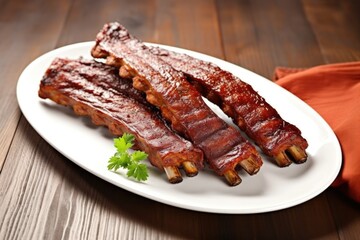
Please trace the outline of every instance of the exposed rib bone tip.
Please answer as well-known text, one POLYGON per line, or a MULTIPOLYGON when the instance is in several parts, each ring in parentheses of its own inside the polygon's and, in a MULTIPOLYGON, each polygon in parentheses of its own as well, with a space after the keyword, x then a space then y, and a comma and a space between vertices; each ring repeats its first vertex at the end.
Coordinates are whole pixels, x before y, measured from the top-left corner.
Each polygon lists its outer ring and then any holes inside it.
POLYGON ((295 163, 302 163, 306 161, 307 160, 307 156, 306 152, 302 149, 295 145, 294 145, 290 147, 285 151, 289 156, 295 163))
POLYGON ((253 175, 257 173, 262 165, 262 161, 258 161, 260 160, 253 158, 255 157, 249 157, 249 158, 242 160, 239 164, 248 174, 253 175))
POLYGON ((182 165, 187 176, 190 177, 196 176, 198 173, 198 171, 194 163, 189 161, 186 161, 182 163, 182 165))
POLYGON ((285 152, 281 152, 276 156, 274 156, 274 158, 278 166, 283 167, 289 166, 292 162, 289 158, 285 152))
POLYGON ((183 180, 180 172, 177 167, 169 166, 168 167, 164 167, 164 169, 168 178, 169 182, 174 184, 175 183, 179 183, 183 180))
POLYGON ((240 177, 236 171, 231 169, 227 171, 224 174, 225 177, 227 181, 230 186, 235 186, 241 183, 242 181, 240 177))

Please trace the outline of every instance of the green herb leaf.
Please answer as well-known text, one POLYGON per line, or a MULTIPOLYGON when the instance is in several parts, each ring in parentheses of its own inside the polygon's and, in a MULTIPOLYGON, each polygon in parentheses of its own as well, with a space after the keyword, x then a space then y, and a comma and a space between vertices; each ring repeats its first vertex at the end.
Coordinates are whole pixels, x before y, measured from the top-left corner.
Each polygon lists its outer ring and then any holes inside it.
POLYGON ((130 143, 126 138, 122 137, 114 139, 114 145, 119 153, 121 153, 125 152, 134 145, 133 144, 130 140, 130 143))
POLYGON ((134 151, 131 156, 131 160, 134 161, 138 162, 144 160, 148 157, 148 154, 142 151, 134 151))
POLYGON ((147 170, 147 166, 144 164, 133 163, 129 165, 127 175, 128 177, 132 177, 131 176, 135 178, 139 181, 143 181, 147 180, 148 176, 147 170))
POLYGON ((124 133, 122 137, 127 143, 133 143, 135 139, 134 135, 126 133, 124 133))
POLYGON ((131 134, 125 133, 121 137, 114 139, 114 145, 118 151, 109 159, 107 169, 116 171, 120 168, 127 169, 127 177, 133 177, 139 181, 143 181, 147 180, 148 176, 147 166, 138 162, 145 160, 148 156, 148 154, 142 151, 135 151, 132 153, 130 155, 128 151, 134 144, 135 137, 131 134))

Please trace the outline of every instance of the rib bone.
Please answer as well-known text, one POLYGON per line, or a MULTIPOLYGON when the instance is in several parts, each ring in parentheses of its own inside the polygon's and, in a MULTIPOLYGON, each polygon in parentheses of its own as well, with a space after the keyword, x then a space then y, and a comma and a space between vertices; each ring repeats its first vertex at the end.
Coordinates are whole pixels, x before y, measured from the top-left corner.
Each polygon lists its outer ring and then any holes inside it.
MULTIPOLYGON (((130 82, 119 77, 116 68, 92 61, 60 59, 55 59, 46 72, 40 84, 39 95, 42 98, 49 98, 59 104, 72 107, 76 114, 90 116, 94 124, 108 126, 109 130, 115 135, 119 135, 125 132, 133 134, 136 140, 136 146, 140 149, 148 153, 148 158, 153 166, 166 171, 168 178, 171 183, 179 183, 182 179, 181 174, 177 169, 185 164, 187 171, 195 173, 199 169, 203 168, 203 155, 201 151, 193 146, 192 144, 171 131, 166 125, 155 108, 146 102, 143 95, 132 87, 130 82)), ((196 174, 187 174, 193 176, 196 174)))
POLYGON ((232 74, 211 63, 190 56, 186 54, 179 53, 156 47, 150 47, 151 54, 158 56, 169 64, 175 69, 184 73, 191 84, 195 87, 207 98, 222 109, 248 136, 254 140, 264 153, 271 157, 274 157, 279 166, 286 166, 290 164, 292 159, 296 163, 301 163, 305 161, 307 157, 305 151, 308 145, 306 140, 302 137, 299 129, 295 126, 283 120, 276 110, 261 97, 251 86, 232 74), (284 150, 288 145, 293 145, 285 153, 284 150))
MULTIPOLYGON (((163 116, 170 124, 172 129, 191 141, 204 152, 207 161, 213 170, 220 175, 223 175, 230 170, 232 174, 226 174, 229 184, 234 185, 234 180, 236 173, 233 168, 239 163, 251 156, 259 160, 252 162, 259 165, 253 167, 257 172, 262 164, 260 156, 255 147, 245 140, 235 128, 231 127, 216 115, 205 103, 202 98, 200 93, 191 85, 187 81, 185 77, 182 73, 175 70, 164 61, 152 54, 146 46, 139 40, 130 35, 124 27, 117 23, 111 23, 105 25, 97 36, 96 43, 92 50, 92 57, 110 57, 109 63, 118 62, 127 67, 139 78, 134 80, 134 87, 145 92, 147 96, 147 100, 159 108, 163 116), (113 61, 112 58, 118 58, 113 61)), ((239 183, 240 176, 235 182, 239 183)))

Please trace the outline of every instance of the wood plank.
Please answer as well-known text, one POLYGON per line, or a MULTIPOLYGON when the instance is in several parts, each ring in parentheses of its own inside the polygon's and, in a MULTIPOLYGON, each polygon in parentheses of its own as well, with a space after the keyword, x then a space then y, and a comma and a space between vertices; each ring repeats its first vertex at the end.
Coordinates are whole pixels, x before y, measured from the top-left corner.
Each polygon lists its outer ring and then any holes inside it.
POLYGON ((162 205, 127 192, 100 179, 81 169, 62 156, 37 135, 24 118, 22 118, 8 157, 15 161, 6 161, 3 171, 0 176, 0 239, 83 239, 87 238, 96 239, 112 239, 125 238, 142 239, 152 234, 156 235, 156 231, 152 231, 151 223, 160 223, 159 214, 147 214, 150 208, 152 212, 161 212, 162 205), (144 228, 147 232, 137 231, 144 228))
POLYGON ((194 1, 188 0, 182 1, 170 0, 172 1, 164 0, 158 2, 158 14, 156 15, 155 42, 197 51, 220 58, 224 57, 223 53, 217 12, 215 2, 203 0, 194 1))
POLYGON ((326 63, 331 63, 351 61, 360 61, 360 16, 359 12, 360 6, 360 2, 356 0, 343 1, 329 0, 322 0, 318 1, 304 0, 304 8, 308 19, 313 29, 326 63))
POLYGON ((0 110, 1 114, 0 121, 0 173, 4 162, 16 128, 20 117, 20 113, 17 102, 15 93, 17 80, 21 72, 26 66, 30 62, 43 53, 53 48, 56 42, 65 19, 66 13, 70 5, 69 1, 63 1, 56 3, 49 1, 26 2, 18 0, 12 1, 2 1, 0 11, 0 36, 1 42, 0 47, 0 51, 4 57, 0 58, 1 85, 0 92, 0 110))
POLYGON ((97 33, 98 33, 105 23, 117 21, 129 29, 130 29, 133 34, 145 41, 151 41, 153 35, 155 7, 155 0, 141 1, 129 1, 125 0, 117 1, 108 0, 100 1, 95 1, 90 4, 85 0, 76 0, 70 10, 61 36, 57 45, 61 46, 78 42, 89 41, 94 41, 97 33))
POLYGON ((272 78, 274 68, 278 66, 301 67, 308 67, 320 64, 324 61, 319 48, 315 37, 303 11, 302 5, 300 1, 288 1, 284 0, 276 1, 265 1, 257 0, 245 1, 219 0, 217 2, 219 9, 219 17, 221 24, 222 36, 226 59, 232 62, 255 72, 270 79, 272 78))
POLYGON ((336 223, 337 228, 339 233, 340 239, 358 239, 360 235, 360 208, 359 204, 351 200, 335 189, 329 189, 327 192, 327 196, 329 199, 330 206, 332 210, 332 213, 336 223))

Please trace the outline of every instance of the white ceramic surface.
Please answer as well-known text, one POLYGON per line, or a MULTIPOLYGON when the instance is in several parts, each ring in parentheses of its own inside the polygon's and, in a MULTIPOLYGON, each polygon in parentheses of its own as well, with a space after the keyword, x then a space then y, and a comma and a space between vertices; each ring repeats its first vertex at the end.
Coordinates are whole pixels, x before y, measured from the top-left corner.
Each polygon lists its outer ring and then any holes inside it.
MULTIPOLYGON (((337 138, 326 122, 311 108, 301 100, 272 82, 248 70, 222 60, 192 51, 167 46, 159 45, 170 50, 186 53, 198 58, 215 63, 222 68, 231 72, 253 86, 280 114, 284 119, 296 125, 302 132, 309 144, 308 152, 309 158, 306 163, 299 165, 293 164, 286 168, 279 168, 264 156, 264 165, 256 176, 248 176, 245 172, 240 172, 243 182, 235 187, 229 187, 223 179, 206 169, 193 178, 184 177, 183 183, 173 185, 167 182, 165 174, 150 166, 150 178, 144 183, 140 183, 127 178, 125 172, 115 173, 107 170, 107 160, 115 152, 110 134, 102 127, 94 127, 87 118, 77 116, 69 109, 55 104, 49 100, 43 100, 38 97, 38 90, 40 81, 45 71, 55 57, 77 58, 81 56, 90 58, 90 50, 94 42, 84 42, 70 45, 51 51, 38 58, 28 65, 19 78, 17 88, 17 96, 19 105, 25 117, 37 132, 51 145, 71 161, 95 175, 117 186, 150 199, 181 208, 212 213, 240 214, 257 213, 279 210, 300 204, 318 195, 330 185, 337 175, 341 166, 341 151, 337 138)), ((217 107, 208 103, 217 113, 227 121, 231 122, 217 107)))

